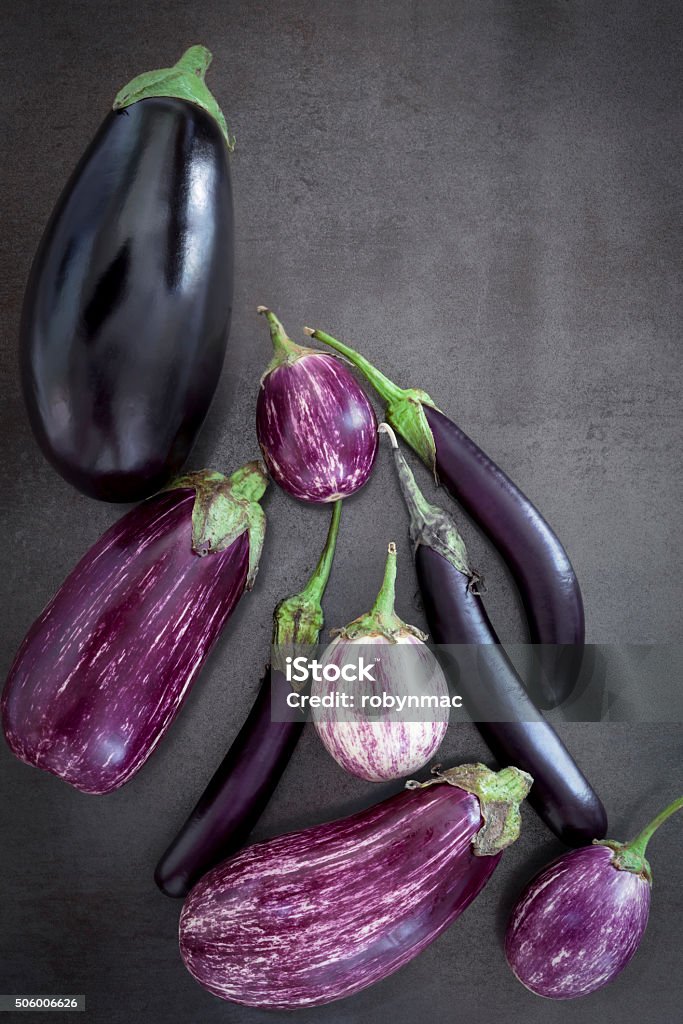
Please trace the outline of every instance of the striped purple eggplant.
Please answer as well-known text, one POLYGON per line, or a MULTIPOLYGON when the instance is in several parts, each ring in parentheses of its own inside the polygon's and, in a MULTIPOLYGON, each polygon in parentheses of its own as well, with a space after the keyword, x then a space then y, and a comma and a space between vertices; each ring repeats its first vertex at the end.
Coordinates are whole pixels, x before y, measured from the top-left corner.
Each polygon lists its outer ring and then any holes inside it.
POLYGON ((491 877, 504 848, 518 838, 520 823, 519 805, 531 785, 531 777, 511 767, 495 774, 483 765, 466 765, 436 773, 427 783, 409 782, 406 790, 378 804, 346 818, 259 843, 213 869, 195 887, 184 904, 180 920, 180 952, 189 971, 209 992, 238 1004, 271 1009, 288 1009, 325 1004, 353 994, 390 975, 420 953, 464 911, 491 877))
POLYGON ((312 683, 311 696, 320 698, 321 706, 312 705, 312 718, 321 741, 333 758, 349 773, 369 781, 384 781, 401 778, 425 765, 437 751, 447 731, 449 716, 448 686, 436 658, 425 645, 426 635, 401 620, 395 612, 396 545, 390 542, 383 583, 372 610, 344 627, 323 655, 320 678, 312 683), (348 697, 349 705, 327 709, 321 702, 340 690, 348 697), (379 715, 370 703, 374 698, 385 701, 379 715), (433 702, 433 709, 419 706, 426 697, 433 702), (411 710, 410 699, 418 703, 417 710, 411 710), (386 704, 385 695, 393 702, 386 704))
POLYGON ((262 463, 250 463, 228 478, 210 471, 190 474, 124 515, 86 553, 29 631, 13 662, 2 698, 2 724, 8 744, 16 757, 54 774, 85 793, 102 794, 119 788, 139 770, 169 728, 205 659, 245 589, 250 589, 256 574, 266 523, 258 502, 268 483, 262 463))
POLYGON ((271 476, 287 492, 300 500, 317 503, 333 501, 351 495, 366 483, 372 469, 377 449, 376 418, 369 400, 345 365, 337 358, 291 342, 275 313, 263 307, 257 308, 268 319, 274 350, 274 355, 261 381, 257 402, 256 420, 258 440, 271 476))
POLYGON ((552 999, 568 999, 586 995, 608 984, 625 968, 637 950, 647 925, 650 905, 652 873, 645 855, 647 843, 658 827, 683 805, 683 796, 670 805, 633 840, 624 844, 612 840, 594 841, 593 845, 567 853, 545 868, 532 880, 514 907, 507 929, 505 947, 507 960, 516 977, 532 992, 552 999))

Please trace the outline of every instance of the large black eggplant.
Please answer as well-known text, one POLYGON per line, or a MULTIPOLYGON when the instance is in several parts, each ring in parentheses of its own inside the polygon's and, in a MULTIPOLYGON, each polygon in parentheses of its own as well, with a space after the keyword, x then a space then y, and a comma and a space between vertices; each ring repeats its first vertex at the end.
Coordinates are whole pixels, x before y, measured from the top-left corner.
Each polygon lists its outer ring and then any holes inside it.
POLYGON ((65 479, 90 496, 112 501, 130 501, 148 496, 165 483, 185 462, 211 403, 224 358, 231 311, 233 264, 233 209, 228 151, 233 147, 222 113, 203 80, 212 56, 203 46, 192 46, 174 67, 140 75, 120 91, 111 110, 73 173, 50 218, 31 269, 23 307, 20 354, 24 394, 32 428, 45 455, 65 479))

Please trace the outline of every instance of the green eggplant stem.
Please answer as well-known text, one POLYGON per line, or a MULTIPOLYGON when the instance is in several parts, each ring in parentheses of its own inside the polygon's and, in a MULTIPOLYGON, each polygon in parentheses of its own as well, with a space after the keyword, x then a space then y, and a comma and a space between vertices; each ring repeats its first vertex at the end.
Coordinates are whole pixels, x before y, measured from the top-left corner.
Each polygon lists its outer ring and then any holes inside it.
POLYGON ((654 833, 675 813, 683 807, 683 795, 672 802, 645 827, 635 838, 625 843, 620 843, 612 840, 594 841, 594 845, 606 845, 614 851, 612 862, 616 868, 638 874, 651 883, 652 879, 652 872, 648 861, 645 855, 647 846, 654 833))
POLYGON ((383 374, 358 352, 329 334, 321 330, 304 327, 304 333, 334 349, 344 356, 361 371, 380 396, 388 405, 405 395, 405 391, 383 374))
POLYGON ((424 641, 428 638, 422 631, 404 622, 395 612, 395 584, 397 567, 396 546, 394 542, 389 542, 383 581, 371 611, 361 616, 342 629, 335 631, 344 639, 359 639, 364 637, 383 636, 390 642, 396 642, 400 636, 411 634, 424 641))
POLYGON ((156 97, 178 98, 198 105, 208 113, 218 124, 230 152, 234 150, 235 139, 231 136, 221 109, 205 82, 204 78, 212 59, 212 53, 203 45, 194 45, 186 50, 173 67, 157 69, 137 75, 117 93, 113 103, 113 110, 122 110, 141 100, 156 97))
POLYGON ((398 386, 355 350, 323 331, 305 327, 304 332, 309 336, 326 344, 342 355, 363 374, 386 404, 385 418, 436 475, 436 448, 435 441, 424 410, 425 406, 435 408, 435 404, 427 393, 418 388, 403 389, 398 386))
POLYGON ((294 343, 287 334, 281 322, 274 312, 267 307, 262 305, 257 307, 257 313, 264 316, 268 322, 273 348, 273 356, 265 372, 264 377, 281 365, 293 363, 304 355, 315 350, 294 343))
POLYGON ((308 582, 301 593, 302 597, 320 604, 324 594, 329 578, 334 557, 342 508, 342 499, 334 501, 331 520, 325 544, 316 567, 308 582))
POLYGON ((320 633, 324 624, 324 617, 321 603, 329 578, 334 557, 343 501, 337 500, 333 506, 331 519, 324 548, 314 571, 303 590, 280 601, 275 610, 273 618, 272 657, 272 664, 275 669, 284 670, 286 654, 298 646, 315 646, 318 642, 320 633))
POLYGON ((439 784, 447 784, 473 794, 479 801, 483 823, 472 841, 473 853, 477 856, 490 856, 498 854, 518 838, 521 828, 520 804, 526 797, 533 783, 533 776, 511 765, 495 772, 482 763, 470 763, 442 770, 440 764, 431 768, 431 778, 425 781, 407 780, 405 789, 416 790, 439 784))
POLYGON ((195 492, 192 514, 192 550, 201 558, 229 548, 246 530, 249 540, 249 561, 246 589, 250 590, 254 583, 264 542, 266 523, 264 514, 259 502, 265 491, 269 480, 265 464, 259 460, 254 460, 237 470, 228 478, 216 471, 206 470, 185 474, 175 479, 165 490, 192 488, 195 492))
POLYGON ((391 541, 388 545, 383 581, 374 603, 371 613, 379 618, 390 618, 395 615, 395 585, 397 570, 397 552, 395 543, 391 541))

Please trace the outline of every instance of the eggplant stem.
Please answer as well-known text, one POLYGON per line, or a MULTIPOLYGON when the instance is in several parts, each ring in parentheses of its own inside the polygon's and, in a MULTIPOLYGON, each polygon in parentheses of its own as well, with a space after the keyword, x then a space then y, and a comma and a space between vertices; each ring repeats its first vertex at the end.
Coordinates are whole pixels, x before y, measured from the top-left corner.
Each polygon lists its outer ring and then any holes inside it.
MULTIPOLYGON (((302 591, 280 601, 274 611, 273 620, 272 652, 271 663, 274 668, 284 671, 287 653, 293 654, 296 646, 313 646, 318 643, 320 633, 324 624, 324 617, 321 603, 329 578, 334 557, 342 506, 342 500, 337 500, 334 504, 330 523, 324 547, 315 569, 302 591)), ((298 690, 297 685, 292 681, 293 689, 298 690)))
POLYGON ((273 349, 273 357, 265 372, 264 377, 281 365, 293 363, 303 355, 314 350, 307 347, 296 344, 288 336, 281 322, 274 312, 267 307, 261 305, 257 307, 257 314, 265 316, 269 326, 273 349))
POLYGON ((212 54, 207 48, 201 45, 190 46, 173 67, 157 69, 138 75, 125 85, 117 94, 113 103, 113 110, 122 110, 142 100, 157 97, 177 98, 195 104, 205 110, 218 124, 229 152, 234 149, 235 139, 230 133, 221 109, 205 82, 205 74, 212 60, 212 54))
POLYGON ((324 331, 304 326, 304 333, 313 338, 331 347, 344 356, 363 373, 382 399, 388 404, 400 398, 405 394, 404 390, 394 383, 358 352, 324 331))
POLYGON ((318 603, 322 600, 328 581, 334 557, 342 508, 342 500, 338 499, 333 505, 331 520, 326 541, 315 570, 300 595, 318 603))
POLYGON ((395 542, 389 542, 383 581, 371 610, 341 629, 333 630, 332 635, 337 634, 346 639, 356 639, 381 635, 394 644, 401 635, 412 634, 424 642, 428 638, 421 630, 404 622, 395 612, 395 584, 397 568, 396 547, 395 542))
POLYGON ((595 845, 603 845, 613 850, 612 864, 616 869, 627 871, 639 875, 651 884, 652 880, 652 870, 645 855, 647 846, 653 835, 666 820, 683 807, 683 795, 675 800, 658 815, 633 839, 625 843, 621 843, 611 840, 593 841, 595 845))
POLYGON ((401 451, 394 432, 388 424, 383 423, 378 426, 378 432, 386 434, 391 442, 400 487, 409 515, 409 535, 415 551, 421 544, 434 550, 452 564, 455 569, 468 579, 468 589, 474 593, 479 593, 472 588, 481 582, 481 577, 469 565, 466 546, 453 518, 442 509, 429 503, 420 490, 414 476, 401 451))
POLYGON ((624 844, 624 849, 627 849, 644 857, 647 846, 654 833, 675 813, 683 807, 683 795, 675 800, 658 815, 632 840, 624 844))
POLYGON ((321 330, 304 327, 304 333, 330 346, 342 355, 363 374, 386 404, 386 419, 415 451, 430 469, 436 474, 436 449, 434 437, 425 416, 424 406, 436 408, 434 402, 428 394, 420 389, 402 389, 382 373, 358 352, 332 336, 321 330))

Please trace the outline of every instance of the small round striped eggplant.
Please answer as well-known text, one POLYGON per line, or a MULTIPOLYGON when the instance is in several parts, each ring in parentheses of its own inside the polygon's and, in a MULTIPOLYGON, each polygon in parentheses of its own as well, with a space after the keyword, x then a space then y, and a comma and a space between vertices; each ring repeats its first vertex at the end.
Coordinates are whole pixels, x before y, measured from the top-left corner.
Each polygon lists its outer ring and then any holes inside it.
POLYGON ((507 929, 505 947, 507 960, 516 977, 532 992, 552 999, 568 999, 586 995, 608 984, 625 968, 637 950, 647 925, 650 905, 652 873, 645 855, 646 846, 654 831, 672 814, 683 806, 682 796, 670 805, 631 842, 624 844, 610 840, 594 841, 593 845, 567 853, 545 868, 532 880, 514 907, 507 929))
POLYGON ((274 349, 274 355, 261 381, 257 402, 256 420, 258 440, 271 477, 287 492, 300 500, 317 503, 334 501, 351 495, 366 483, 372 469, 377 449, 376 418, 369 400, 348 369, 338 358, 295 344, 289 339, 276 315, 264 307, 258 307, 269 323, 274 349))
POLYGON ((322 1005, 353 994, 393 973, 420 953, 459 916, 483 888, 499 862, 502 850, 519 836, 519 805, 533 780, 513 767, 494 773, 482 765, 465 765, 437 773, 425 783, 409 782, 405 791, 352 816, 256 844, 212 870, 196 885, 183 906, 179 927, 181 955, 190 973, 208 991, 224 999, 253 1007, 285 1009, 322 1005))
POLYGON ((425 644, 426 635, 402 621, 395 612, 396 545, 390 542, 383 584, 372 610, 346 626, 328 648, 321 661, 322 678, 313 682, 310 696, 325 699, 341 689, 352 705, 330 709, 312 706, 312 718, 321 741, 333 758, 349 773, 369 781, 385 781, 400 778, 424 766, 438 750, 448 728, 449 710, 441 704, 448 699, 448 687, 438 662, 425 644), (364 707, 363 700, 384 694, 392 698, 435 698, 436 706, 433 710, 419 710, 414 713, 400 706, 384 710, 376 717, 364 707), (375 653, 367 680, 360 671, 362 659, 370 660, 368 652, 375 653), (355 677, 340 684, 338 678, 346 679, 342 672, 355 677))
POLYGON ((265 467, 252 462, 229 477, 207 471, 180 478, 174 485, 125 514, 89 549, 27 634, 15 658, 2 697, 2 725, 7 742, 16 757, 56 775, 85 793, 103 794, 121 787, 140 769, 169 728, 213 644, 245 589, 250 589, 257 570, 266 522, 258 502, 266 486, 265 467))

